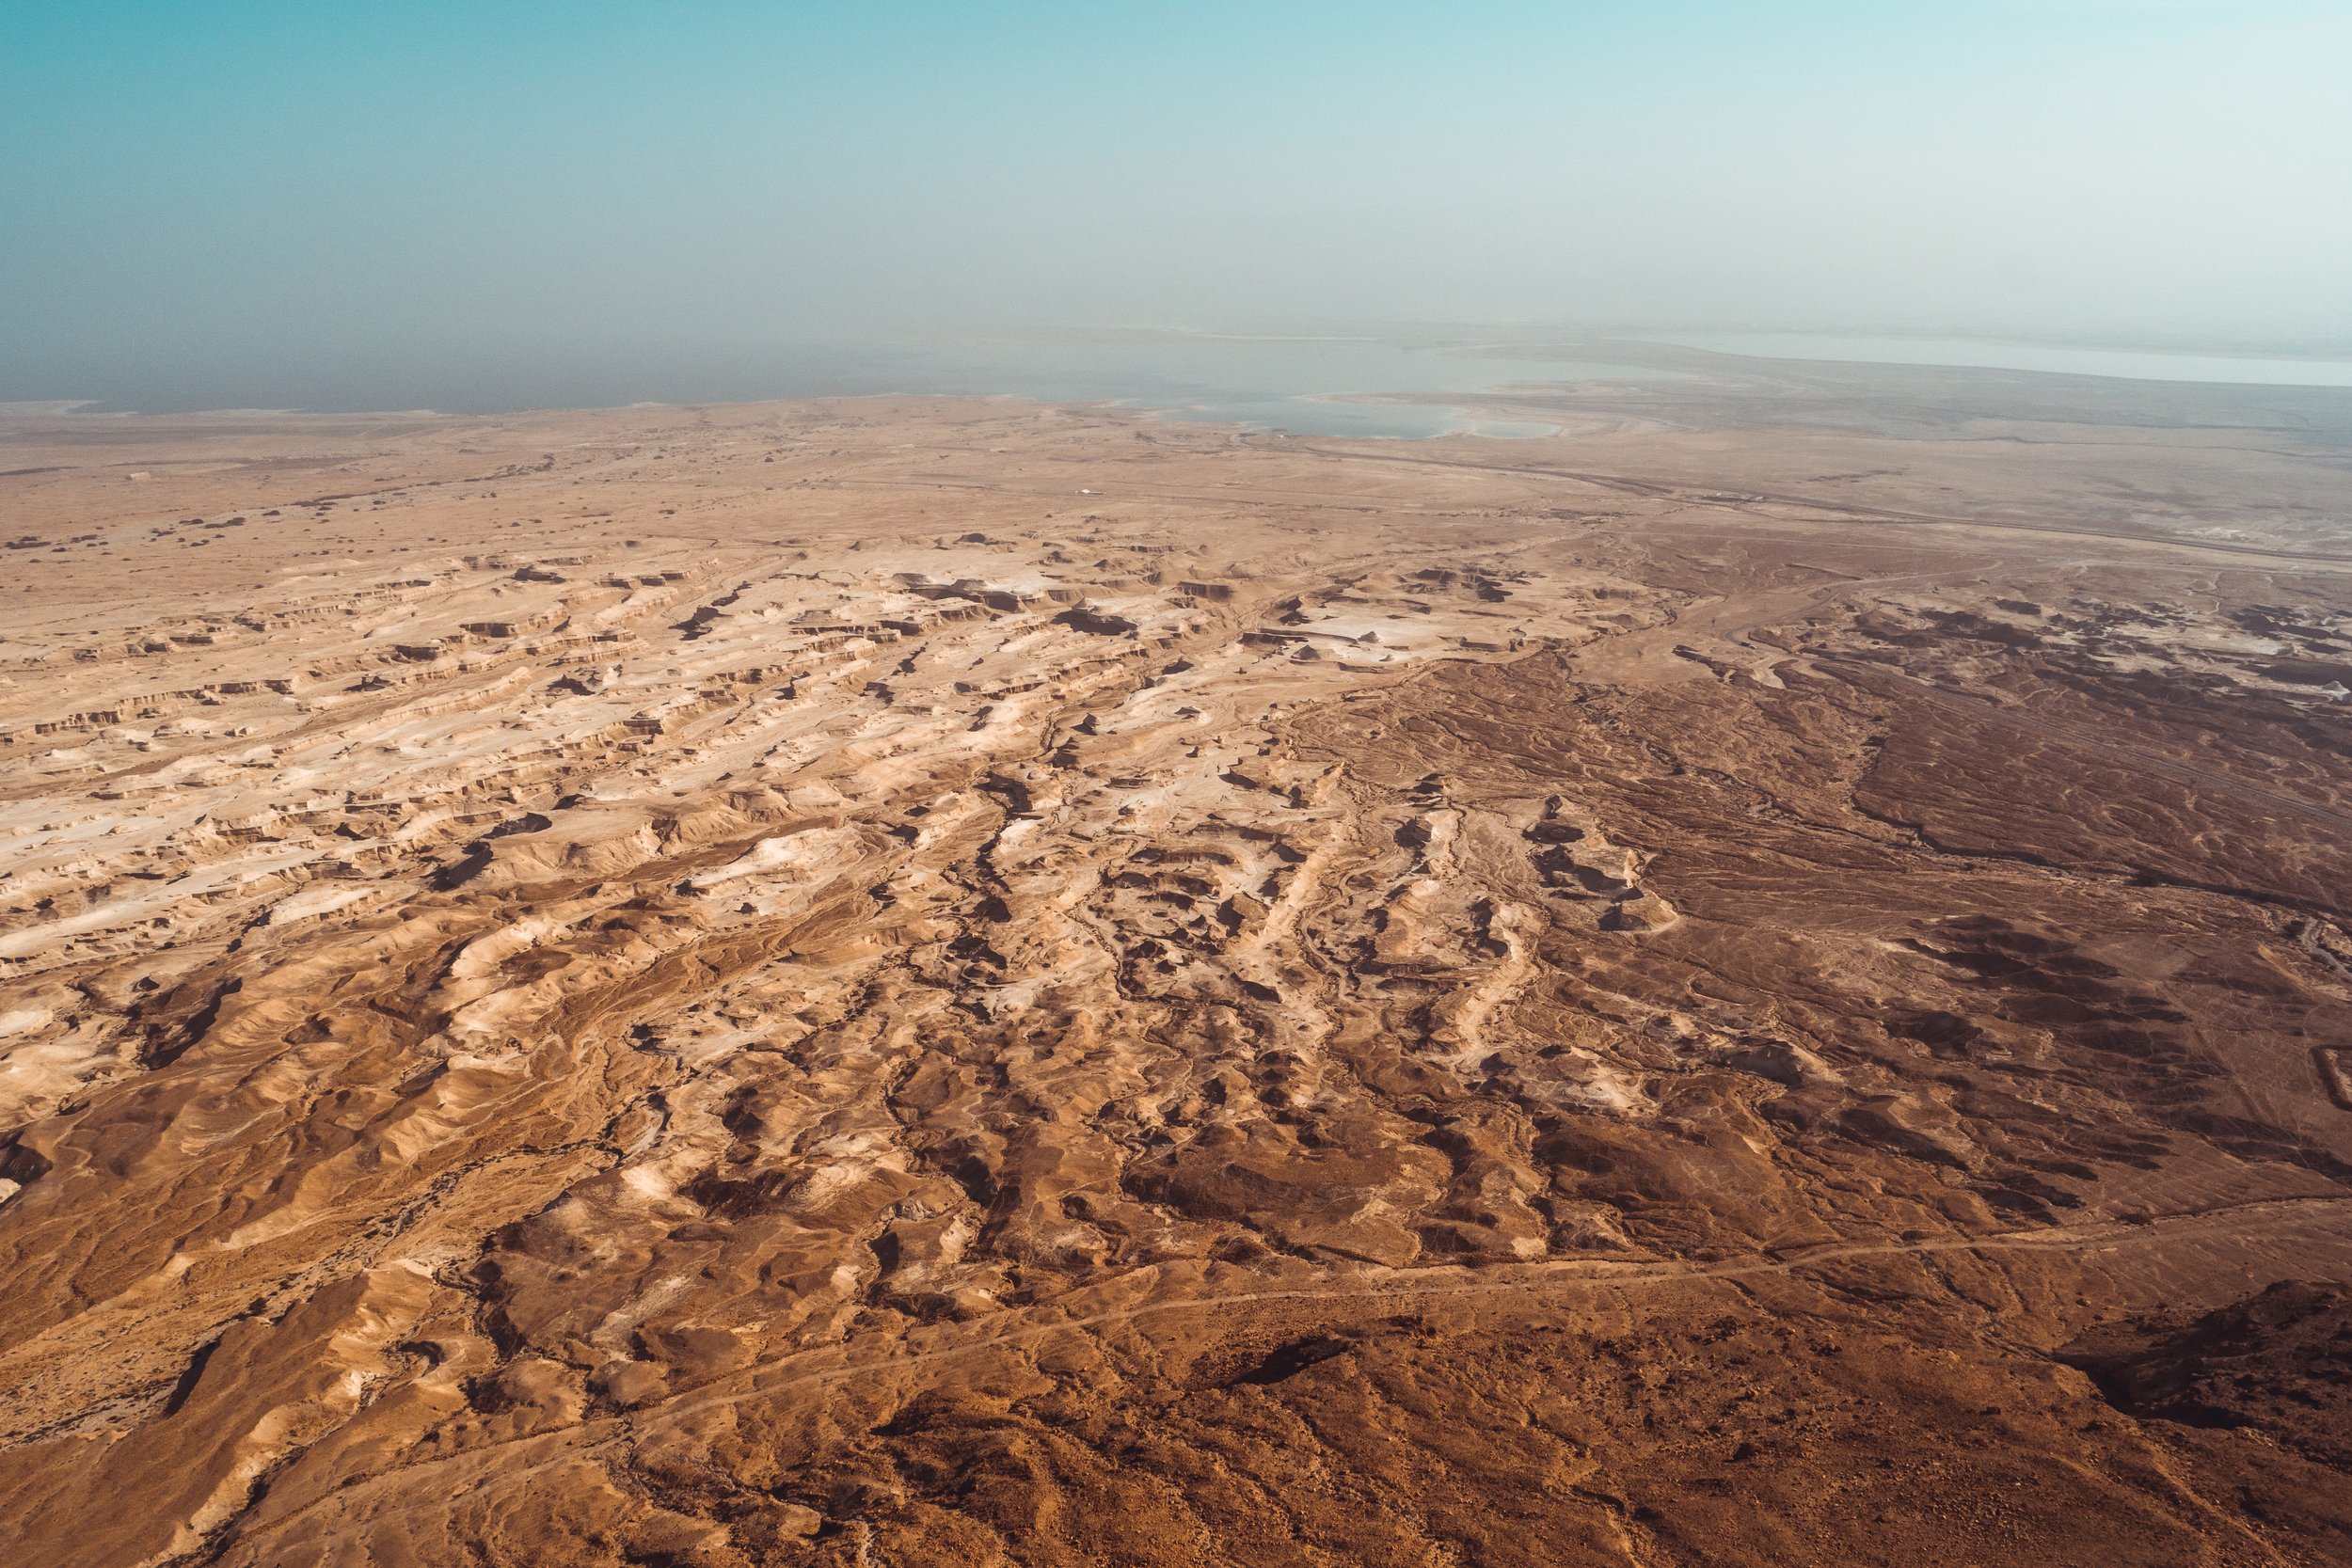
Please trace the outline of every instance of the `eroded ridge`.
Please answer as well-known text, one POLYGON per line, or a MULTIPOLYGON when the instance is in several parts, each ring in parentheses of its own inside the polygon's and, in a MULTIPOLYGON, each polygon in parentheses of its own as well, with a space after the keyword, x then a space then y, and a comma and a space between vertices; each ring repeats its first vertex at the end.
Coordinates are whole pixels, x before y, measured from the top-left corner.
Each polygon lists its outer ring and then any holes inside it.
MULTIPOLYGON (((1657 433, 1334 448, 1020 404, 862 403, 456 420, 23 421, 25 601, 0 651, 0 1238, 8 1510, 44 1563, 1911 1560, 1961 1534, 1988 1560, 2324 1561, 2352 1528, 2343 1453, 2312 1420, 2352 1257, 2352 949, 2343 715, 2352 594, 2336 568, 2196 542, 1868 524, 1837 492, 1726 485, 1737 431, 1696 458, 1657 433), (2231 1361, 2233 1325, 2278 1322, 2290 1349, 2231 1361)), ((1967 473, 1966 444, 1848 433, 1967 473)))

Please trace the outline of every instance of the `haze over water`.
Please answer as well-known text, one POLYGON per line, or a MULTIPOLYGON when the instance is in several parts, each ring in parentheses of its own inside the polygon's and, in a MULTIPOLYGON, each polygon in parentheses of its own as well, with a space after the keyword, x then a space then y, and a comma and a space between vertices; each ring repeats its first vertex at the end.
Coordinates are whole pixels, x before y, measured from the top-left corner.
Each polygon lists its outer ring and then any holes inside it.
POLYGON ((1132 331, 813 341, 749 354, 667 356, 652 361, 512 362, 462 378, 371 374, 363 367, 308 385, 271 381, 250 383, 248 396, 225 396, 219 383, 122 385, 97 406, 153 413, 230 406, 293 406, 328 413, 424 407, 463 414, 526 408, 618 406, 640 402, 704 403, 783 398, 901 394, 1025 397, 1056 402, 1107 402, 1148 407, 1168 416, 1306 434, 1420 436, 1464 429, 1500 436, 1546 434, 1549 425, 1482 419, 1443 403, 1444 394, 1484 392, 1517 383, 1656 377, 1664 372, 1567 356, 1498 356, 1459 345, 1373 336, 1258 336, 1132 331), (1352 401, 1375 397, 1423 399, 1413 402, 1352 401))
POLYGON ((0 399, 96 399, 121 407, 492 408, 886 390, 1000 390, 1238 406, 1322 392, 1461 390, 1415 355, 1409 379, 1297 347, 1131 355, 1007 347, 1006 332, 1158 325, 1312 332, 1330 321, 1544 323, 1635 337, 1708 330, 2191 343, 2344 356, 2352 341, 2352 9, 2335 0, 1950 0, 1935 5, 1736 0, 1196 5, 914 2, 886 8, 467 4, 309 7, 130 0, 103 8, 21 4, 0 13, 0 399))
MULTIPOLYGON (((1132 330, 798 343, 755 355, 623 363, 508 363, 468 377, 384 375, 360 369, 309 386, 278 381, 253 384, 248 396, 226 395, 220 383, 126 385, 89 408, 167 414, 226 406, 292 406, 318 412, 362 412, 426 406, 453 413, 811 397, 894 395, 1016 396, 1052 402, 1105 402, 1150 409, 1167 418, 1224 423, 1285 434, 1415 438, 1463 432, 1504 438, 1549 434, 1552 424, 1489 418, 1448 401, 1450 396, 1601 380, 1659 380, 1682 372, 1608 359, 1606 343, 1581 355, 1436 337, 1364 334, 1293 336, 1132 330)), ((2000 341, 1756 333, 1663 333, 1625 342, 1627 360, 1640 360, 1645 343, 1693 348, 1725 356, 1726 369, 1756 357, 2002 370, 2125 379, 2352 388, 2352 361, 2174 354, 2000 341)))
POLYGON ((1883 364, 2006 370, 2137 380, 2280 386, 2352 388, 2352 359, 2310 358, 2279 355, 2215 355, 2015 341, 2007 340, 1783 333, 1728 333, 1659 334, 1654 341, 1733 356, 1883 364))

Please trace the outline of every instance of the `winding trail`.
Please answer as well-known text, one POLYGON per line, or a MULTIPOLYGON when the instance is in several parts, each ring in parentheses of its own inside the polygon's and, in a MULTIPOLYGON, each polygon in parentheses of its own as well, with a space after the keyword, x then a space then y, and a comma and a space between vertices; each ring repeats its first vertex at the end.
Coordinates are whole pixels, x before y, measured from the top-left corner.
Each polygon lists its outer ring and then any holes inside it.
MULTIPOLYGON (((953 1342, 895 1354, 837 1361, 748 1386, 690 1390, 627 1416, 602 1418, 563 1432, 510 1438, 488 1448, 554 1447, 558 1450, 498 1471, 457 1495, 520 1486, 538 1475, 642 1442, 654 1423, 670 1425, 744 1404, 807 1391, 837 1389, 921 1369, 1157 1318, 1264 1306, 1343 1303, 1353 1317, 1430 1298, 1576 1291, 1603 1292, 1781 1276, 1860 1259, 2010 1253, 2069 1255, 2150 1249, 2222 1233, 2240 1239, 2311 1227, 2312 1215, 2352 1251, 2352 1193, 2237 1202, 2153 1216, 2144 1223, 2106 1222, 1918 1241, 1833 1243, 1788 1255, 1705 1262, 1576 1258, 1478 1269, 1359 1266, 1336 1272, 1329 1283, 1218 1291, 1128 1305, 1040 1323, 952 1324, 934 1332, 953 1342)), ((199 1560, 217 1562, 241 1548, 247 1559, 265 1540, 281 1537, 330 1502, 370 1502, 371 1494, 396 1486, 403 1495, 387 1512, 398 1513, 446 1504, 450 1494, 420 1482, 435 1466, 456 1465, 480 1478, 485 1448, 399 1465, 344 1487, 250 1533, 224 1535, 199 1560)), ((730 1375, 732 1380, 753 1378, 838 1353, 828 1347, 789 1353, 730 1375)), ((301 1539, 311 1547, 380 1528, 386 1511, 371 1511, 362 1525, 301 1539)), ((1085 1289, 1110 1290, 1151 1270, 1085 1289)))

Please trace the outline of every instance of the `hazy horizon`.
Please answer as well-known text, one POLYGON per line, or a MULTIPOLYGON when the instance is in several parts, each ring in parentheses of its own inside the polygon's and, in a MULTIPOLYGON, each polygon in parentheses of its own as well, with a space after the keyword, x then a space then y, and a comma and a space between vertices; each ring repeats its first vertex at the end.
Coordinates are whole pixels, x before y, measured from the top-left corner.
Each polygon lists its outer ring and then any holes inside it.
POLYGON ((466 388, 561 385, 575 372, 657 397, 756 395, 762 366, 794 351, 963 334, 1130 326, 1305 331, 1396 320, 1570 329, 1907 332, 2324 351, 2352 343, 2352 8, 2285 0, 1959 0, 1932 10, 1818 0, 1770 8, 1690 0, 1661 5, 902 6, 850 15, 809 7, 447 4, 321 10, 280 5, 12 6, 0 14, 1 398, 316 405, 414 388, 416 404, 466 406, 466 388))

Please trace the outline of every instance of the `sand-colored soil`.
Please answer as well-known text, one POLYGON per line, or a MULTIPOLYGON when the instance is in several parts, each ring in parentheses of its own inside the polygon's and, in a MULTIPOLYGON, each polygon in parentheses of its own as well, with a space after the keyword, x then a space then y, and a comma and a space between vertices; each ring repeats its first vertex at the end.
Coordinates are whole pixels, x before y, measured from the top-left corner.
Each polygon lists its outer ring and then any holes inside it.
POLYGON ((916 399, 459 419, 0 414, 0 1536, 27 1566, 548 1564, 2326 1564, 2352 1558, 2352 399, 1812 367, 1497 403, 1562 424, 1553 440, 1284 441, 1105 410, 916 399))

